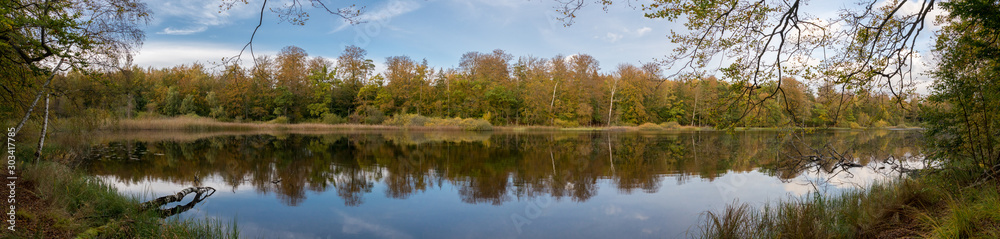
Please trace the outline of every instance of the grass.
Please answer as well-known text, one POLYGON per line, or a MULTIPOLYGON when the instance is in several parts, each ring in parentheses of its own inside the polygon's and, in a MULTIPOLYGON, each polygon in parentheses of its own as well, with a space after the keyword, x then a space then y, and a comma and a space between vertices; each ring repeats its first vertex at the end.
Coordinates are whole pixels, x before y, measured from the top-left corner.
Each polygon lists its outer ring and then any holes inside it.
MULTIPOLYGON (((604 130, 617 131, 640 131, 640 126, 586 127, 576 127, 566 128, 551 126, 495 126, 484 120, 476 118, 438 118, 415 115, 399 115, 386 120, 384 124, 375 125, 367 124, 352 124, 342 123, 338 124, 316 123, 289 123, 285 120, 280 119, 267 122, 223 122, 211 118, 192 116, 164 117, 148 117, 129 119, 121 119, 97 128, 102 131, 173 131, 177 130, 190 131, 228 131, 232 132, 273 131, 334 131, 357 130, 408 130, 419 131, 426 130, 431 131, 444 130, 487 131, 598 131, 604 130)), ((671 131, 710 130, 710 128, 660 124, 667 127, 658 126, 657 131, 671 131)))
POLYGON ((434 125, 418 126, 379 125, 365 124, 345 124, 309 123, 286 123, 287 120, 274 120, 267 122, 224 122, 209 118, 186 116, 164 118, 148 118, 120 119, 117 123, 99 128, 105 131, 135 131, 139 130, 158 131, 183 130, 190 131, 272 131, 276 130, 287 131, 311 131, 318 130, 331 131, 354 130, 395 130, 399 129, 416 130, 491 130, 492 125, 482 120, 467 119, 463 120, 459 119, 452 125, 450 121, 434 125))
MULTIPOLYGON (((341 120, 322 120, 310 122, 290 123, 287 118, 280 118, 265 122, 224 122, 211 118, 196 116, 161 117, 153 116, 147 116, 128 119, 104 120, 92 127, 98 131, 210 131, 249 132, 290 131, 340 131, 385 130, 438 131, 573 131, 633 131, 656 132, 699 131, 711 131, 716 129, 710 127, 688 126, 681 125, 675 122, 666 122, 658 124, 646 123, 636 126, 574 126, 570 127, 550 126, 517 125, 507 126, 494 126, 485 120, 476 118, 441 118, 429 117, 411 114, 395 115, 387 119, 381 124, 363 124, 345 123, 341 120)), ((74 131, 89 132, 89 129, 70 129, 74 127, 61 125, 79 125, 79 120, 66 119, 57 121, 54 131, 74 131)), ((769 127, 736 127, 735 131, 762 131, 800 129, 809 129, 807 128, 769 127)), ((886 129, 904 129, 891 127, 886 129)))
POLYGON ((17 215, 17 230, 4 236, 12 238, 197 238, 237 238, 238 232, 235 223, 230 224, 214 219, 199 221, 171 219, 163 220, 153 211, 138 211, 138 197, 123 195, 114 187, 98 179, 72 170, 63 164, 51 162, 21 163, 21 177, 18 182, 17 215))
POLYGON ((913 237, 948 238, 1000 238, 1000 184, 994 182, 973 186, 962 186, 972 181, 957 175, 941 172, 933 175, 876 184, 866 189, 848 191, 838 195, 826 196, 815 195, 809 198, 789 200, 766 205, 759 209, 747 204, 734 203, 720 212, 708 212, 703 217, 699 236, 703 238, 890 238, 913 237))

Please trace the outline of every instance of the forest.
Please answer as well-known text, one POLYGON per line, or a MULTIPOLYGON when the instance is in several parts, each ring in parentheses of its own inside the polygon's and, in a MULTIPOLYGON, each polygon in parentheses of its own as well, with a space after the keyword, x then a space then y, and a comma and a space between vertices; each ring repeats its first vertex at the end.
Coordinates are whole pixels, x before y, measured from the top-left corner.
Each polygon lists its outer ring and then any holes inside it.
POLYGON ((459 68, 440 68, 404 55, 384 58, 385 71, 376 73, 374 60, 367 58, 365 49, 348 45, 337 59, 310 57, 304 49, 289 45, 274 56, 259 56, 250 69, 235 63, 215 65, 196 63, 159 69, 134 66, 98 71, 71 71, 57 76, 52 86, 55 96, 52 103, 53 115, 58 118, 81 116, 93 118, 132 118, 136 117, 194 115, 226 121, 245 122, 257 121, 374 124, 388 123, 394 116, 415 115, 438 118, 477 118, 487 120, 493 125, 549 125, 562 127, 633 126, 645 123, 721 127, 831 127, 854 128, 914 127, 919 125, 922 99, 918 94, 895 95, 878 91, 845 91, 842 86, 831 83, 811 85, 786 77, 775 99, 764 101, 778 86, 775 82, 759 85, 759 92, 749 100, 762 101, 762 105, 750 108, 737 98, 746 86, 710 76, 679 78, 663 77, 656 62, 642 65, 622 64, 610 69, 602 69, 598 60, 587 54, 559 55, 549 58, 526 56, 517 58, 499 49, 489 52, 468 52, 459 59, 459 68))
MULTIPOLYGON (((684 24, 666 37, 676 48, 651 64, 601 66, 599 60, 584 53, 549 57, 515 56, 502 50, 466 53, 458 59, 458 67, 440 67, 404 55, 372 60, 362 47, 346 46, 336 59, 310 56, 305 49, 289 45, 273 55, 220 64, 194 63, 166 68, 151 68, 130 63, 145 39, 144 26, 152 20, 153 11, 139 0, 35 1, 0 1, 0 120, 6 125, 8 138, 21 144, 8 152, 8 162, 24 172, 18 200, 19 219, 38 218, 21 237, 97 237, 105 227, 107 237, 145 237, 206 238, 204 231, 223 233, 220 224, 178 226, 160 221, 158 216, 133 210, 139 202, 75 168, 86 157, 45 144, 46 135, 66 133, 65 124, 83 128, 76 134, 89 136, 120 119, 143 121, 197 116, 225 122, 271 122, 260 127, 298 123, 390 125, 422 125, 429 121, 480 121, 499 126, 605 127, 655 125, 732 129, 738 127, 884 128, 889 127, 920 127, 927 149, 919 150, 925 167, 890 182, 837 195, 820 195, 775 203, 773 207, 735 203, 722 210, 705 214, 700 236, 710 238, 896 238, 900 237, 995 238, 1000 234, 1000 141, 1000 81, 1000 2, 983 0, 921 1, 862 1, 838 10, 832 18, 822 19, 805 7, 810 1, 704 1, 652 0, 642 4, 636 15, 684 24), (913 77, 932 77, 927 96, 913 93, 913 77), (921 73, 913 62, 925 48, 933 63, 921 73), (798 69, 788 64, 803 58, 815 58, 819 63, 798 69), (732 59, 714 67, 720 58, 732 59)), ((321 0, 301 0, 288 5, 261 3, 257 28, 247 25, 251 55, 254 36, 268 13, 293 25, 304 25, 310 11, 340 17, 349 24, 357 24, 364 6, 325 4, 321 0)), ((603 7, 631 4, 620 1, 559 0, 554 7, 567 27, 587 2, 603 7)), ((230 152, 203 153, 246 168, 276 165, 267 159, 247 161, 230 152)), ((808 160, 825 157, 847 162, 859 158, 827 148, 795 155, 808 160)), ((498 164, 495 176, 522 169, 541 169, 545 166, 498 164)), ((224 0, 218 4, 220 13, 237 4, 258 6, 254 1, 224 0)), ((577 147, 584 155, 615 154, 610 148, 577 147)), ((895 139, 866 140, 853 137, 850 144, 887 145, 895 139)), ((209 173, 235 167, 215 163, 198 169, 209 173)), ((659 150, 643 151, 651 154, 668 153, 676 141, 664 141, 659 150)), ((173 157, 192 152, 153 144, 173 157)), ((641 176, 651 170, 615 168, 613 161, 608 168, 641 176)), ((483 202, 505 197, 496 193, 493 197, 466 197, 467 201, 483 202)), ((301 191, 307 184, 288 180, 289 188, 301 191)), ((469 193, 497 192, 487 184, 469 193)), ((482 149, 472 147, 484 157, 504 159, 482 149)), ((782 130, 789 135, 815 133, 809 130, 782 130)), ((621 188, 657 188, 653 185, 625 184, 621 188)), ((753 151, 731 146, 717 151, 730 152, 753 151)), ((279 140, 249 138, 270 145, 279 140)), ((330 139, 329 145, 343 145, 344 140, 330 139)), ((149 167, 154 170, 176 171, 169 167, 149 167)), ((624 182, 648 177, 620 177, 624 182)), ((148 163, 171 164, 170 159, 148 163)), ((313 170, 306 165, 291 168, 313 170)), ((550 152, 549 163, 557 162, 550 152)))

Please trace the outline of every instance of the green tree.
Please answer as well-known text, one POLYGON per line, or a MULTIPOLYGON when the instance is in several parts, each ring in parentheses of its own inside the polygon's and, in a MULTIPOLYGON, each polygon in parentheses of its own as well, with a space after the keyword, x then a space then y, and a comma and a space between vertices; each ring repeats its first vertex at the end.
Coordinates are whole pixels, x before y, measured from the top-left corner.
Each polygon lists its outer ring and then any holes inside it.
POLYGON ((168 115, 172 116, 181 113, 181 105, 183 100, 180 96, 180 94, 177 90, 175 86, 172 86, 168 88, 166 97, 162 105, 163 107, 161 111, 164 115, 168 115))
MULTIPOLYGON (((80 68, 96 65, 118 65, 120 61, 128 58, 132 51, 141 44, 145 34, 139 27, 150 20, 150 12, 144 3, 132 0, 60 1, 39 1, 11 0, 0 3, 0 52, 0 78, 5 79, 0 84, 4 90, 0 91, 1 109, 12 107, 24 114, 14 132, 18 132, 32 114, 41 97, 49 93, 49 87, 57 71, 66 70, 66 66, 80 68)), ((4 114, 0 116, 9 117, 14 115, 4 114)))
POLYGON ((346 116, 352 113, 359 104, 356 100, 360 90, 374 71, 374 64, 372 60, 366 58, 367 52, 362 48, 355 46, 347 46, 342 55, 338 57, 336 71, 337 75, 332 94, 332 112, 342 116, 346 116))
POLYGON ((934 142, 957 166, 982 179, 993 179, 1000 175, 1000 143, 997 135, 1000 135, 1000 116, 996 109, 1000 108, 1000 37, 1000 2, 970 0, 947 2, 941 4, 950 14, 941 20, 947 24, 940 30, 934 50, 939 55, 940 63, 933 72, 935 79, 931 101, 947 106, 934 109, 930 134, 935 138, 934 142))
POLYGON ((186 95, 182 101, 178 110, 180 115, 181 114, 185 115, 188 114, 197 114, 198 108, 195 102, 195 97, 196 96, 188 94, 190 95, 186 95))

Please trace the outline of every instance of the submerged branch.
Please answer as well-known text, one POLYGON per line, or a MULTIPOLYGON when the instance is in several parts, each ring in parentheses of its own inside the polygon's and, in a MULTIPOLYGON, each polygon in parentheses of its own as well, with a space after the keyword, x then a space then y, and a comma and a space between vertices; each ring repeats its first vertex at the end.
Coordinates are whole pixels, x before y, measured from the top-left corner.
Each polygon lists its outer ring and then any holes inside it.
POLYGON ((161 197, 140 204, 140 210, 144 211, 156 208, 162 217, 169 217, 191 209, 198 203, 214 194, 217 191, 211 187, 189 187, 175 194, 161 197), (195 196, 193 200, 187 204, 178 206, 168 209, 159 209, 159 207, 170 203, 182 201, 185 196, 195 192, 195 196))

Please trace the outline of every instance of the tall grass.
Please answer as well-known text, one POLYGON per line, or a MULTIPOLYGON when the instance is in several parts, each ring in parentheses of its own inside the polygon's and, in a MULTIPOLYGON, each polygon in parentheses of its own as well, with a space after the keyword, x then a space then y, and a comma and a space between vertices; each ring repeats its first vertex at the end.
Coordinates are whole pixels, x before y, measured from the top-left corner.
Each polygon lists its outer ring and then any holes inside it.
POLYGON ((890 238, 913 237, 954 238, 1000 238, 1000 185, 996 182, 971 187, 961 186, 963 179, 949 175, 938 175, 876 184, 864 190, 852 190, 829 196, 815 195, 811 197, 768 204, 759 209, 751 205, 738 203, 730 205, 720 212, 709 212, 703 215, 698 236, 702 238, 890 238))
POLYGON ((252 123, 222 122, 210 118, 191 116, 183 116, 168 118, 147 118, 121 119, 115 124, 100 128, 106 131, 132 131, 139 130, 162 131, 265 131, 276 130, 286 131, 305 130, 387 130, 400 129, 431 130, 453 130, 486 131, 493 130, 493 126, 487 121, 476 118, 448 118, 444 119, 410 115, 402 115, 385 121, 384 125, 362 124, 338 124, 316 123, 302 123, 288 124, 286 119, 277 119, 265 123, 259 122, 252 123))
POLYGON ((416 114, 401 114, 391 117, 383 122, 384 125, 400 127, 407 129, 459 129, 469 131, 489 131, 493 130, 493 125, 484 119, 474 118, 444 118, 428 117, 416 114))
POLYGON ((18 221, 20 229, 11 236, 18 238, 32 237, 51 238, 237 238, 238 234, 235 224, 223 224, 221 220, 209 219, 202 221, 180 220, 162 220, 155 211, 138 211, 139 200, 137 196, 124 196, 114 187, 96 178, 76 172, 61 164, 50 162, 26 163, 22 168, 22 197, 19 201, 18 221))

